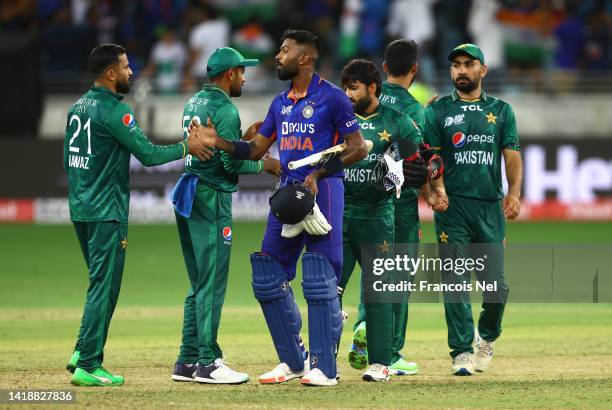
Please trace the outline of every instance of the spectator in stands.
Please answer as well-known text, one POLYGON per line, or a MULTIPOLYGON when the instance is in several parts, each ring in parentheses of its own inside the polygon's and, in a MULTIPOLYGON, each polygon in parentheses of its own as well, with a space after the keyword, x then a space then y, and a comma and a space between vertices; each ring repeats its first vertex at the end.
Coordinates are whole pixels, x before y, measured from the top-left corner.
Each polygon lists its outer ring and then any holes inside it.
POLYGON ((607 15, 603 8, 595 11, 588 17, 585 32, 583 56, 584 68, 588 70, 610 70, 611 66, 610 57, 610 26, 609 22, 612 21, 611 16, 607 15))
POLYGON ((146 77, 151 77, 154 81, 154 88, 156 92, 165 93, 175 93, 180 91, 182 80, 183 72, 187 57, 187 52, 185 47, 177 37, 174 29, 170 27, 161 28, 161 39, 154 45, 150 55, 149 62, 142 74, 146 77))
POLYGON ((192 90, 200 86, 207 76, 207 61, 214 51, 218 48, 225 47, 229 45, 231 27, 229 22, 225 17, 218 15, 217 11, 210 5, 203 5, 201 4, 188 11, 195 17, 197 23, 193 27, 189 35, 189 42, 190 54, 189 63, 185 78, 184 85, 184 90, 192 90))

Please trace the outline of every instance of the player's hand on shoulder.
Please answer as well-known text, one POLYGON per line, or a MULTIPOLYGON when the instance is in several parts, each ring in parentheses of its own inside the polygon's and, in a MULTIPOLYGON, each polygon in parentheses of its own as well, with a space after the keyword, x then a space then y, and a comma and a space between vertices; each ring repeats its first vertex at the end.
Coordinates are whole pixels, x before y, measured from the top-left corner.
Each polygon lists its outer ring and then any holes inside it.
POLYGON ((255 137, 258 132, 259 129, 263 123, 263 121, 259 120, 255 122, 246 130, 246 131, 242 137, 242 140, 246 141, 250 141, 255 137))
POLYGON ((520 200, 518 196, 509 194, 503 198, 502 206, 504 214, 507 219, 514 219, 518 216, 520 212, 521 206, 520 200))
POLYGON ((424 108, 425 108, 429 107, 432 103, 436 101, 438 97, 438 94, 434 94, 434 95, 430 97, 430 98, 426 103, 424 106, 424 108))

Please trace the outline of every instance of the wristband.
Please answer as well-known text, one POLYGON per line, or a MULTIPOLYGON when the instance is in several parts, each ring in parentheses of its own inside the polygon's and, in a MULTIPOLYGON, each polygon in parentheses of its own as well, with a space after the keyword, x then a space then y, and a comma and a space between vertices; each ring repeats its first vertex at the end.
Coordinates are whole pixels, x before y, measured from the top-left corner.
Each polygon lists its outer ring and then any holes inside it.
POLYGON ((263 170, 264 166, 263 160, 259 160, 258 162, 259 166, 259 169, 257 173, 259 174, 263 170))
POLYGON ((322 168, 326 171, 326 175, 329 176, 333 175, 339 172, 343 171, 344 167, 342 162, 338 155, 334 157, 324 164, 322 168))
POLYGON ((183 157, 181 158, 185 158, 187 150, 186 146, 187 144, 187 142, 186 141, 182 141, 181 143, 183 147, 183 157))
POLYGON ((244 160, 248 160, 250 156, 250 147, 249 143, 245 141, 236 140, 231 142, 234 146, 234 152, 232 155, 234 158, 244 160))

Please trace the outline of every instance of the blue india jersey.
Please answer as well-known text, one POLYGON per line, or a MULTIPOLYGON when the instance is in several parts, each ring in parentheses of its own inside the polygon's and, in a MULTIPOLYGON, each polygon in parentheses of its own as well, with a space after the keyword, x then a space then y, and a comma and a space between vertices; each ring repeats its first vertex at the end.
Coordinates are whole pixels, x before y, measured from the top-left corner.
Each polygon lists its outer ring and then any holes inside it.
MULTIPOLYGON (((297 96, 294 92, 292 87, 288 90, 277 95, 272 102, 266 117, 258 132, 265 137, 277 140, 283 177, 292 178, 302 181, 315 168, 308 166, 293 170, 288 169, 289 162, 303 158, 326 149, 343 142, 345 136, 360 129, 349 99, 340 88, 325 80, 315 73, 304 96, 297 96)), ((343 177, 340 172, 332 176, 343 177)))

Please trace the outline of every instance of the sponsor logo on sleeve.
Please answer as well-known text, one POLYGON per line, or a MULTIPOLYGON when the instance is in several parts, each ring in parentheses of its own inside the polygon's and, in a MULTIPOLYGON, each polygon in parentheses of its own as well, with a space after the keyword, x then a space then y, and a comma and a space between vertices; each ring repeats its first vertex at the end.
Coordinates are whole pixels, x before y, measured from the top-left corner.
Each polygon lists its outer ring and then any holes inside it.
POLYGON ((135 119, 133 115, 129 113, 126 113, 122 118, 122 122, 125 126, 130 127, 132 127, 135 123, 135 119))

